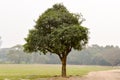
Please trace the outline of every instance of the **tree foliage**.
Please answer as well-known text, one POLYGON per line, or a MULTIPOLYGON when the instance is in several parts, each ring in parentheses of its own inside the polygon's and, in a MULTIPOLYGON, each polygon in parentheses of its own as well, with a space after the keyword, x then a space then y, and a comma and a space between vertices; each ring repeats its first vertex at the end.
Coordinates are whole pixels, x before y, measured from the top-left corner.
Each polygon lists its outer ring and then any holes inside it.
POLYGON ((79 23, 80 14, 79 16, 75 14, 69 12, 63 5, 59 4, 56 4, 52 7, 54 8, 50 8, 42 14, 36 22, 36 26, 35 24, 34 29, 30 30, 29 33, 28 37, 26 38, 25 39, 27 43, 24 45, 25 49, 27 52, 42 51, 43 53, 50 52, 58 54, 59 53, 63 52, 67 49, 70 48, 79 49, 79 50, 88 42, 88 38, 87 33, 88 35, 88 29, 84 27, 82 27, 79 23))
MULTIPOLYGON (((77 50, 81 50, 87 44, 88 40, 88 29, 85 27, 81 26, 83 19, 80 15, 72 13, 71 13, 66 9, 64 5, 60 4, 56 4, 51 8, 47 9, 41 16, 40 15, 37 21, 36 22, 36 26, 35 24, 34 29, 30 30, 29 33, 28 37, 26 38, 25 39, 27 43, 24 46, 25 51, 28 52, 43 52, 45 55, 48 52, 57 54, 59 57, 61 61, 64 66, 63 68, 66 68, 66 62, 67 56, 71 50, 72 48, 77 50)), ((65 71, 62 76, 66 76, 65 69, 62 71, 65 71)))

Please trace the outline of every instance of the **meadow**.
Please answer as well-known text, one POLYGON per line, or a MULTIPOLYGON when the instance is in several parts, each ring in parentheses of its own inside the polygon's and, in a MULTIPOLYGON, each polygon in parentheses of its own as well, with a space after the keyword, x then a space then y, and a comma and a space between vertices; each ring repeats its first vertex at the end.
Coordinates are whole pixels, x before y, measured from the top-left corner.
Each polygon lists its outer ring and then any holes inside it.
MULTIPOLYGON (((20 80, 24 79, 31 80, 35 80, 39 78, 47 78, 56 76, 60 76, 61 72, 61 65, 50 65, 34 64, 0 64, 0 80, 20 80)), ((72 65, 67 65, 67 75, 70 76, 81 76, 85 75, 90 72, 93 71, 107 70, 112 69, 112 67, 100 66, 88 66, 72 65)))

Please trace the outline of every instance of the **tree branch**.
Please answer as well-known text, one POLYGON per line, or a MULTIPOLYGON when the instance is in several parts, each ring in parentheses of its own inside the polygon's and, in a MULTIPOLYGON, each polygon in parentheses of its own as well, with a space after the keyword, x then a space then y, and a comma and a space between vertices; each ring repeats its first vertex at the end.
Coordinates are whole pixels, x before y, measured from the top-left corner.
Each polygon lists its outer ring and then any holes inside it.
POLYGON ((52 53, 54 53, 54 51, 48 48, 44 48, 47 50, 52 53))
POLYGON ((60 54, 56 54, 59 56, 60 60, 62 60, 62 55, 60 54))
POLYGON ((72 48, 73 47, 69 47, 67 50, 66 55, 68 55, 72 48))

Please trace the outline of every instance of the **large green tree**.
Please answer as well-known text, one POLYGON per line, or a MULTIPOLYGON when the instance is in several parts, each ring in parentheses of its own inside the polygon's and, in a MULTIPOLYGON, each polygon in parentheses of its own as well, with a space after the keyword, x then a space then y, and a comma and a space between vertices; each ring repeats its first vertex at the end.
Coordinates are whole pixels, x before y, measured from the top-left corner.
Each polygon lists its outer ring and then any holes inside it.
POLYGON ((69 53, 72 49, 81 50, 87 44, 88 40, 88 29, 85 27, 81 26, 81 24, 84 20, 81 15, 76 14, 72 13, 69 12, 63 4, 56 4, 51 8, 47 9, 43 14, 39 16, 38 21, 37 19, 36 24, 33 29, 29 31, 29 34, 27 38, 25 38, 26 42, 26 44, 24 44, 24 50, 27 52, 43 52, 45 54, 49 52, 53 54, 57 54, 59 57, 61 61, 62 65, 62 76, 65 77, 66 75, 66 65, 67 57, 69 53))

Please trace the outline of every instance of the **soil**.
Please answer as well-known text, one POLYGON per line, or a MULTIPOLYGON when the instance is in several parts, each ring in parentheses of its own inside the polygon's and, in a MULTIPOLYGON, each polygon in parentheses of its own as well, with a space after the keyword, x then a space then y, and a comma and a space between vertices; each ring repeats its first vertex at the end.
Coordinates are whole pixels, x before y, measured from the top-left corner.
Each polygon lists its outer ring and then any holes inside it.
MULTIPOLYGON (((120 70, 110 70, 110 71, 98 71, 98 72, 91 72, 87 75, 85 77, 83 77, 83 79, 80 79, 80 80, 120 80, 120 70)), ((79 79, 78 80, 79 80, 79 79)))

